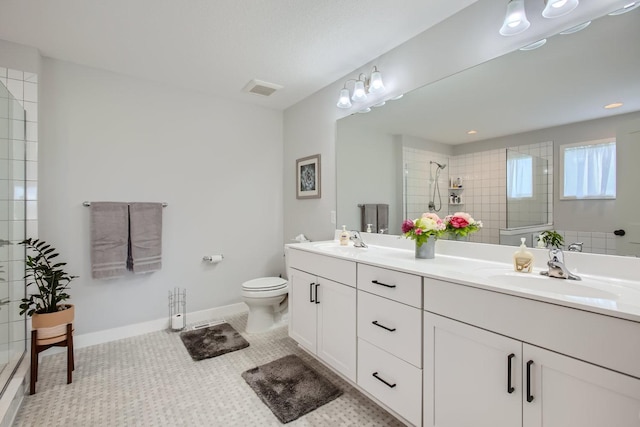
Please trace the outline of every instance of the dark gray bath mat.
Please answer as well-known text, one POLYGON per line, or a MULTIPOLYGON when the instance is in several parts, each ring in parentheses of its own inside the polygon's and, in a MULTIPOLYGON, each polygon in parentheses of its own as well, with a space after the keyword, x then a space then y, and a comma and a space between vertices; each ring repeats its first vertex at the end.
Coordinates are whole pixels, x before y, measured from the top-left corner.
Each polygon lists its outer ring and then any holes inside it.
POLYGON ((192 358, 197 361, 218 356, 224 354, 248 347, 249 343, 231 326, 227 323, 216 325, 201 329, 182 332, 180 337, 192 358))
POLYGON ((340 396, 343 392, 308 366, 297 355, 289 355, 284 357, 244 372, 242 376, 249 385, 280 421, 285 424, 322 406, 340 396))

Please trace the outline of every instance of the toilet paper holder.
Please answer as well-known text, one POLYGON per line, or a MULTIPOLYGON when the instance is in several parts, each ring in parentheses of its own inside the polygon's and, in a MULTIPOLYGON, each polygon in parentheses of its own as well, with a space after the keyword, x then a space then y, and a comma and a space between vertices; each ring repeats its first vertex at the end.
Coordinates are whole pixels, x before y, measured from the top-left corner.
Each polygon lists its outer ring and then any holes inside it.
POLYGON ((186 327, 186 289, 181 289, 176 287, 173 291, 169 291, 169 326, 172 331, 180 331, 186 327))
POLYGON ((221 262, 224 258, 225 257, 221 254, 216 254, 218 255, 209 255, 203 256, 202 260, 208 262, 212 263, 216 263, 221 262))

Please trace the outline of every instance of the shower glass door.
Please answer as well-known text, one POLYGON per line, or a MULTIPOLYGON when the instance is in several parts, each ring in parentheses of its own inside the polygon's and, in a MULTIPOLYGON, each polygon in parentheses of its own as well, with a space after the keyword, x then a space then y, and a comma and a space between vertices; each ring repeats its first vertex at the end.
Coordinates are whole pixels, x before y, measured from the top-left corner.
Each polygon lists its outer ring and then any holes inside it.
POLYGON ((25 112, 22 106, 0 81, 0 391, 4 389, 24 354, 26 347, 26 324, 25 317, 19 315, 19 302, 25 295, 24 266, 25 252, 24 247, 17 244, 25 238, 25 180, 25 112))

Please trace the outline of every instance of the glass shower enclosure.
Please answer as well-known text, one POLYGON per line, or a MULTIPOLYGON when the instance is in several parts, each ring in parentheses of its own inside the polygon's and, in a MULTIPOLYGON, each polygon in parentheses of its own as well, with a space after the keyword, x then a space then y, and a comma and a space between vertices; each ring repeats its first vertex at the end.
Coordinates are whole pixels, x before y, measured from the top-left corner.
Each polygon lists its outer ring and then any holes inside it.
POLYGON ((24 263, 25 257, 25 249, 19 242, 24 240, 26 232, 26 202, 25 153, 26 149, 25 136, 25 112, 21 104, 13 97, 4 84, 0 81, 0 390, 4 390, 24 355, 26 350, 26 317, 18 315, 20 300, 25 297, 24 263))

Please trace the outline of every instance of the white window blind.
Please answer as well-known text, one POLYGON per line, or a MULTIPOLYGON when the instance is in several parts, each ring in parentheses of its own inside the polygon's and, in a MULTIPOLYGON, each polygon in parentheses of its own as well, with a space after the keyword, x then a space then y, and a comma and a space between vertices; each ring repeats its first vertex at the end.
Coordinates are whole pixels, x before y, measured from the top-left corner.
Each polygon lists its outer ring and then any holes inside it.
POLYGON ((561 197, 565 199, 604 199, 616 197, 616 142, 612 140, 601 140, 576 144, 560 146, 563 183, 561 197))

